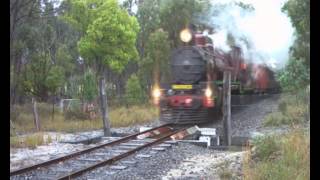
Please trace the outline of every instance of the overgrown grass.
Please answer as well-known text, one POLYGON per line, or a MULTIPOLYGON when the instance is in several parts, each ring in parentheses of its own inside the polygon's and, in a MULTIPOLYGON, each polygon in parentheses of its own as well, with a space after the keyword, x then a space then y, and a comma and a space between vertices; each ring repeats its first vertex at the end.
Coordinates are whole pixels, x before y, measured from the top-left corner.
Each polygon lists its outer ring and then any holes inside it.
MULTIPOLYGON (((66 118, 65 114, 58 112, 57 108, 55 111, 54 118, 52 120, 52 105, 42 103, 38 105, 38 109, 40 125, 42 131, 49 131, 72 132, 83 131, 101 129, 103 125, 100 115, 100 113, 97 113, 98 117, 92 120, 84 119, 66 118)), ((135 106, 131 106, 127 108, 123 107, 109 108, 109 114, 111 127, 121 127, 138 124, 144 123, 152 121, 158 117, 158 111, 156 107, 148 105, 137 105, 135 106)), ((25 105, 16 107, 16 113, 14 118, 12 118, 15 126, 15 131, 22 133, 35 132, 34 119, 32 112, 32 105, 25 105)))
POLYGON ((309 134, 300 129, 295 129, 285 135, 281 136, 269 136, 260 138, 254 141, 255 150, 252 152, 249 151, 244 161, 243 171, 244 173, 244 179, 251 180, 281 180, 286 179, 305 180, 310 179, 310 141, 309 134))
POLYGON ((44 134, 42 133, 33 133, 35 134, 28 135, 21 137, 16 136, 12 137, 10 137, 10 147, 15 148, 29 148, 33 149, 40 145, 47 144, 51 143, 52 141, 52 140, 51 136, 44 136, 44 134))
POLYGON ((310 120, 309 109, 309 99, 310 95, 306 92, 305 93, 304 91, 297 94, 283 94, 281 98, 278 107, 278 111, 270 114, 266 116, 264 123, 264 126, 273 126, 288 125, 292 125, 301 124, 306 121, 310 120))

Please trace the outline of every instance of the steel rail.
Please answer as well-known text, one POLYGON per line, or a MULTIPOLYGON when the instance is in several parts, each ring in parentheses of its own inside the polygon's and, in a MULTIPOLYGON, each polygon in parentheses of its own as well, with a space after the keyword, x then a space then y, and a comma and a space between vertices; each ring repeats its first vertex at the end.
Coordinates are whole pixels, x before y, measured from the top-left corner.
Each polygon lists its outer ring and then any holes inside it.
POLYGON ((87 172, 102 166, 109 164, 111 164, 134 153, 144 148, 160 143, 164 141, 170 137, 171 136, 176 134, 189 128, 188 126, 188 128, 184 128, 170 133, 160 138, 149 143, 143 145, 131 150, 116 156, 111 158, 95 164, 88 167, 83 168, 77 171, 71 172, 70 174, 63 176, 59 177, 58 180, 66 180, 77 177, 87 172))
POLYGON ((94 150, 108 146, 113 146, 129 140, 134 139, 138 136, 146 133, 151 132, 160 128, 165 127, 171 125, 171 123, 168 123, 142 132, 136 133, 132 135, 129 135, 120 139, 93 147, 88 148, 83 150, 72 153, 69 154, 64 156, 53 159, 37 164, 22 168, 15 170, 10 172, 10 176, 12 176, 28 172, 29 171, 31 171, 40 167, 43 167, 60 162, 86 153, 90 152, 94 150))

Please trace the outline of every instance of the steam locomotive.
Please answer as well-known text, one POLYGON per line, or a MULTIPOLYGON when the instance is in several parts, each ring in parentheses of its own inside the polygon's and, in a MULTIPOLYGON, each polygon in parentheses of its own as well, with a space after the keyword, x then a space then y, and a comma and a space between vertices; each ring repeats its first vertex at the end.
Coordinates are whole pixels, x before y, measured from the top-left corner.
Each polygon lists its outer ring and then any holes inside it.
POLYGON ((189 28, 180 31, 180 38, 185 44, 172 51, 170 62, 171 70, 172 82, 155 85, 152 93, 154 104, 160 107, 160 121, 178 124, 197 124, 207 122, 211 120, 213 114, 220 114, 222 104, 223 72, 227 70, 231 71, 231 86, 232 94, 257 93, 264 93, 279 87, 275 80, 273 72, 266 66, 257 64, 249 64, 245 63, 240 47, 233 46, 229 52, 225 52, 219 49, 214 48, 212 40, 200 32, 196 32, 189 28))

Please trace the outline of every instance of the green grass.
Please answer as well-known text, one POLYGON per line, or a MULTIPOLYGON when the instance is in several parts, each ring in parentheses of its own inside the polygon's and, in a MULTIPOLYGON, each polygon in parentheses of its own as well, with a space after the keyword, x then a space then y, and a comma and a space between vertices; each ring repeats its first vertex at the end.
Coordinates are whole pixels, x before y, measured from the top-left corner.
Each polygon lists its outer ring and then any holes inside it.
MULTIPOLYGON (((51 116, 52 110, 52 106, 48 104, 40 103, 38 105, 39 119, 40 123, 41 131, 50 131, 69 132, 73 132, 93 130, 102 129, 103 125, 101 118, 99 113, 97 113, 98 117, 92 120, 86 119, 77 119, 72 116, 72 118, 67 118, 65 114, 60 113, 56 108, 54 118, 53 120, 51 116)), ((111 127, 123 127, 138 124, 144 123, 152 121, 158 117, 158 111, 156 107, 149 105, 138 105, 134 106, 131 106, 128 108, 123 107, 109 108, 109 115, 111 127)), ((32 105, 25 105, 23 106, 17 106, 16 113, 12 115, 15 128, 14 132, 27 133, 35 132, 34 119, 32 112, 32 105)), ((9 132, 13 135, 13 129, 9 132)))
POLYGON ((244 162, 244 179, 253 180, 281 180, 286 179, 305 180, 310 179, 310 141, 309 134, 304 132, 300 129, 295 129, 285 135, 279 136, 270 136, 258 139, 254 142, 255 148, 254 152, 249 152, 247 157, 244 162))
POLYGON ((268 126, 292 125, 302 124, 310 119, 308 108, 309 108, 309 104, 308 99, 309 95, 305 93, 301 92, 303 93, 295 94, 296 95, 290 94, 283 94, 281 98, 278 107, 278 111, 270 114, 266 116, 263 125, 267 127, 268 126))

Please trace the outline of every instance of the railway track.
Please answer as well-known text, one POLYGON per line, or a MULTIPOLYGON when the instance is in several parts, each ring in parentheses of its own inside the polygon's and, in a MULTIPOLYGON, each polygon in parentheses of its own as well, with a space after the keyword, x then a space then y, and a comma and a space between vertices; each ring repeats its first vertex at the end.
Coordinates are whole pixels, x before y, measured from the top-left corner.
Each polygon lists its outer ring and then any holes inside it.
POLYGON ((173 129, 170 123, 131 135, 106 143, 92 147, 73 153, 37 164, 15 170, 10 172, 10 179, 14 180, 23 179, 72 179, 80 176, 93 170, 106 165, 110 165, 134 153, 146 148, 164 143, 171 139, 179 139, 184 137, 187 133, 188 128, 184 127, 184 128, 173 129))

